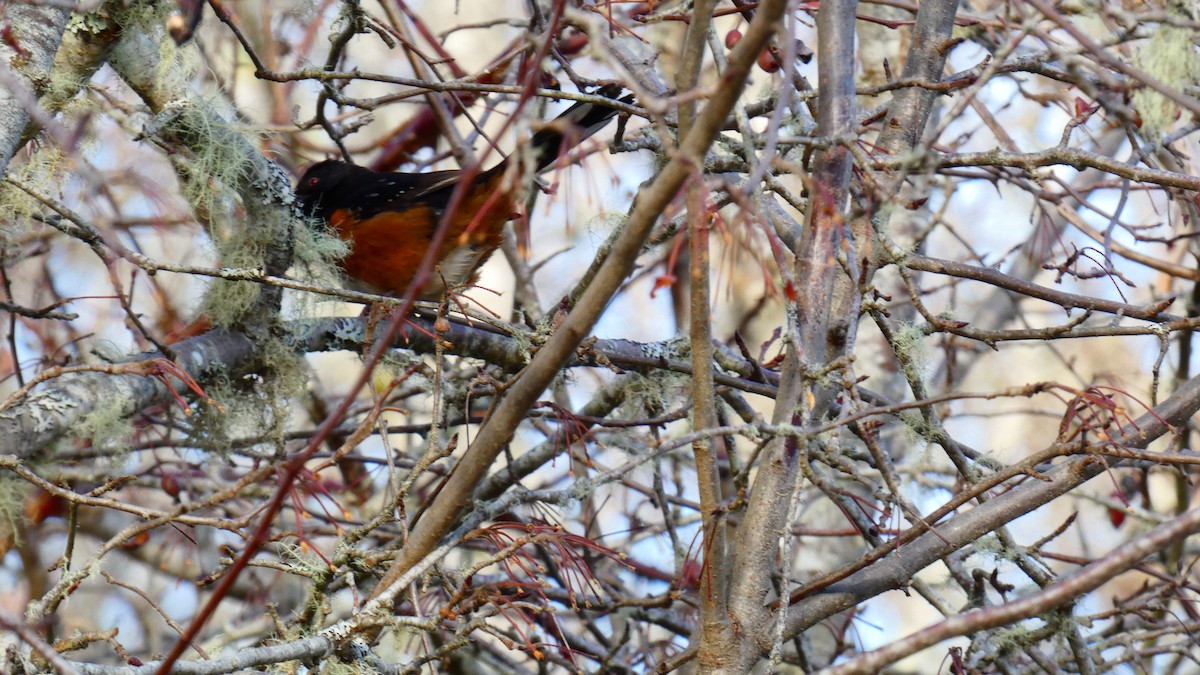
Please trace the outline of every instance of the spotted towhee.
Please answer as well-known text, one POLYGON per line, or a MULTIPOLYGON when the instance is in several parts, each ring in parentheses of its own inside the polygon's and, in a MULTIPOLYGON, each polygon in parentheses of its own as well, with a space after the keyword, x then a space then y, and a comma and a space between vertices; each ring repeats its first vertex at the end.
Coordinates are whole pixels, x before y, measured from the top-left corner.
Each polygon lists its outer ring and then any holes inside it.
MULTIPOLYGON (((341 264, 347 275, 361 287, 380 293, 400 295, 406 292, 430 246, 462 174, 461 170, 424 173, 382 173, 337 160, 327 160, 311 166, 298 181, 296 193, 307 213, 328 223, 352 248, 341 264)), ((449 222, 438 255, 438 274, 416 295, 420 299, 438 299, 447 288, 474 282, 479 268, 501 244, 504 224, 513 217, 517 196, 516 181, 505 176, 510 164, 522 153, 520 149, 513 156, 476 175, 467 194, 462 197, 449 222)), ((616 109, 592 103, 577 103, 534 134, 527 144, 537 171, 549 169, 561 154, 601 129, 618 113, 616 109)), ((612 99, 620 94, 620 87, 609 84, 596 93, 612 99)))

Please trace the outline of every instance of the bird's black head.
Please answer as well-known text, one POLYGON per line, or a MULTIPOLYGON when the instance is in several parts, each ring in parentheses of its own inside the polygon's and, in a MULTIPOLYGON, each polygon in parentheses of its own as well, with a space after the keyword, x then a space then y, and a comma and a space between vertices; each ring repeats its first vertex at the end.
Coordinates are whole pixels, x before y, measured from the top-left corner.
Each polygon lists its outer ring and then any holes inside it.
POLYGON ((336 200, 330 199, 330 194, 360 167, 338 160, 325 160, 309 167, 297 182, 295 192, 304 211, 312 216, 322 216, 321 211, 337 208, 336 200))

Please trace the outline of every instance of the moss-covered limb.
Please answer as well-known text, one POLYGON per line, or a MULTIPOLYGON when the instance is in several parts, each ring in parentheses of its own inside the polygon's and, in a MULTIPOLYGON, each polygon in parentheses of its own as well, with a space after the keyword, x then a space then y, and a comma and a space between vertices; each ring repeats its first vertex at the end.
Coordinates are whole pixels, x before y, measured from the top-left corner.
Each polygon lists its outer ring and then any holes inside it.
MULTIPOLYGON (((1136 63, 1148 73, 1166 84, 1182 91, 1200 79, 1200 58, 1196 54, 1192 30, 1165 25, 1159 27, 1150 39, 1137 54, 1136 63)), ((1181 114, 1180 104, 1150 88, 1138 88, 1132 96, 1143 121, 1141 129, 1143 136, 1154 143, 1160 140, 1172 127, 1181 114)))
MULTIPOLYGON (((225 119, 215 104, 198 96, 191 86, 192 48, 178 49, 165 31, 162 16, 150 13, 127 25, 111 53, 110 64, 156 115, 146 134, 169 146, 186 198, 209 228, 224 265, 263 269, 269 274, 279 275, 291 266, 298 214, 287 173, 257 150, 252 138, 225 119)), ((253 330, 257 336, 265 338, 272 320, 278 316, 282 290, 256 284, 215 282, 203 310, 217 325, 253 330)))
POLYGON ((6 551, 21 544, 21 530, 24 519, 24 509, 25 501, 31 489, 29 485, 10 474, 2 474, 0 478, 0 550, 6 551))
MULTIPOLYGON (((271 666, 292 661, 306 661, 315 660, 330 654, 335 646, 332 640, 323 636, 316 636, 298 640, 248 648, 230 654, 204 661, 187 661, 175 663, 170 672, 182 675, 210 675, 214 673, 243 672, 262 666, 271 666)), ((161 663, 157 661, 149 661, 138 667, 124 665, 120 666, 75 662, 70 662, 78 671, 87 675, 129 675, 133 673, 154 673, 161 663)))
POLYGON ((0 18, 0 25, 8 37, 0 42, 0 174, 4 171, 18 148, 22 133, 36 106, 36 99, 46 87, 54 57, 62 40, 70 12, 60 6, 36 4, 7 3, 0 18))
MULTIPOLYGON (((0 413, 0 453, 29 457, 59 439, 106 422, 105 428, 120 429, 117 423, 152 405, 175 400, 161 378, 122 372, 116 366, 108 372, 73 372, 50 380, 0 413)), ((288 365, 301 352, 344 350, 361 352, 367 334, 365 318, 326 318, 291 322, 283 326, 294 342, 286 347, 274 339, 269 349, 242 333, 215 331, 173 345, 179 366, 204 389, 247 373, 271 369, 273 392, 255 392, 260 401, 284 400, 286 392, 277 391, 298 387, 301 373, 288 365)), ((640 343, 624 340, 596 340, 570 360, 569 367, 603 367, 641 372, 661 370, 686 374, 692 371, 685 357, 674 351, 674 343, 640 343)), ((453 321, 448 331, 440 335, 445 353, 478 358, 513 373, 520 370, 528 362, 527 339, 453 321)), ((396 346, 419 353, 435 353, 433 318, 412 317, 412 327, 396 346)), ((714 379, 718 385, 767 396, 774 396, 774 373, 765 370, 764 383, 715 370, 714 379)), ((725 354, 723 369, 732 373, 754 371, 752 365, 725 354)), ((132 356, 127 362, 149 361, 160 356, 154 352, 132 356)), ((175 390, 182 393, 186 390, 178 379, 171 378, 175 390)), ((285 416, 267 411, 262 419, 281 419, 285 416)))
MULTIPOLYGON (((208 230, 223 266, 259 270, 269 277, 280 277, 298 260, 301 274, 328 276, 329 260, 344 252, 344 246, 333 237, 303 226, 287 172, 260 152, 258 138, 230 121, 234 112, 198 94, 194 84, 198 61, 195 46, 177 46, 165 31, 165 5, 132 5, 108 62, 154 114, 143 136, 163 146, 178 176, 183 195, 208 230)), ((278 286, 224 279, 211 283, 200 310, 214 325, 246 334, 255 350, 253 360, 259 379, 252 391, 240 392, 222 388, 233 414, 206 415, 204 433, 216 438, 226 437, 222 427, 235 434, 248 416, 272 428, 271 432, 281 443, 290 403, 307 384, 298 353, 278 337, 284 332, 280 317, 284 289, 278 286)))
MULTIPOLYGON (((49 444, 77 430, 95 413, 102 412, 108 417, 127 418, 150 406, 174 398, 165 382, 170 381, 176 390, 182 389, 180 380, 136 374, 110 374, 99 372, 78 372, 56 378, 0 414, 0 454, 10 454, 25 458, 41 453, 49 444)), ((254 344, 246 335, 215 331, 180 343, 175 348, 178 364, 195 380, 202 382, 218 373, 238 374, 254 369, 254 344)), ((148 360, 160 356, 156 354, 144 354, 130 360, 148 360)))
MULTIPOLYGON (((566 367, 599 367, 619 371, 651 372, 658 370, 688 374, 692 372, 687 352, 674 340, 658 343, 641 343, 628 340, 589 338, 566 363, 566 367)), ((460 321, 452 321, 445 332, 437 333, 437 339, 444 340, 443 353, 481 359, 510 373, 516 373, 526 366, 531 357, 528 335, 516 332, 506 333, 460 321)), ((361 352, 365 341, 366 323, 362 318, 345 317, 289 322, 288 328, 299 350, 308 352, 342 350, 361 352)), ((770 397, 775 395, 776 373, 758 368, 738 356, 726 352, 714 366, 714 379, 717 385, 770 397)), ((396 347, 424 354, 435 353, 433 318, 411 317, 407 320, 411 328, 397 339, 396 347)))
MULTIPOLYGON (((120 15, 124 9, 123 0, 107 0, 92 12, 71 15, 46 81, 47 85, 38 102, 40 108, 47 115, 52 116, 62 111, 107 60, 110 50, 121 33, 120 15)), ((38 120, 31 118, 24 129, 18 147, 22 146, 34 137, 42 128, 38 120)))

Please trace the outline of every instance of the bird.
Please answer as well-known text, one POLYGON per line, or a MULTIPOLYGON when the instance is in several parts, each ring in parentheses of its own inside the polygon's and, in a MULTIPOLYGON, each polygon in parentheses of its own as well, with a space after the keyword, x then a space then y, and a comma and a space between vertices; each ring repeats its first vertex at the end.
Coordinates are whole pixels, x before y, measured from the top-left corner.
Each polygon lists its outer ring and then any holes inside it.
MULTIPOLYGON (((349 253, 338 262, 355 289, 399 297, 407 293, 429 248, 433 245, 438 227, 465 172, 458 170, 419 173, 379 172, 340 160, 324 160, 309 167, 298 180, 295 191, 303 212, 325 224, 351 247, 349 253)), ((517 182, 506 177, 506 172, 522 153, 520 149, 491 168, 475 174, 448 222, 436 256, 437 272, 415 296, 419 300, 439 300, 447 290, 475 283, 480 268, 502 243, 504 226, 513 216, 518 200, 517 182)), ((602 129, 619 112, 617 108, 590 102, 578 102, 533 134, 526 146, 538 173, 550 169, 564 152, 602 129)), ((596 94, 627 104, 632 98, 617 99, 622 90, 618 85, 605 85, 596 94)))

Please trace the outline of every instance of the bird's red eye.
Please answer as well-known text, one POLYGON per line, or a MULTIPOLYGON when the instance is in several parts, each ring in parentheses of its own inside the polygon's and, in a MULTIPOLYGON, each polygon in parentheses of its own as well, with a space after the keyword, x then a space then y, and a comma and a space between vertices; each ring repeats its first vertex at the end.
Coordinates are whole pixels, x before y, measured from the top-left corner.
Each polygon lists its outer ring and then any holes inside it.
POLYGON ((312 177, 307 181, 307 185, 311 187, 319 184, 320 180, 318 177, 312 177))

